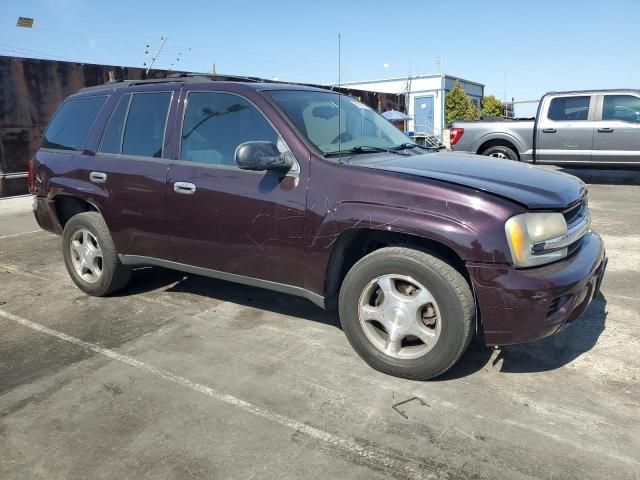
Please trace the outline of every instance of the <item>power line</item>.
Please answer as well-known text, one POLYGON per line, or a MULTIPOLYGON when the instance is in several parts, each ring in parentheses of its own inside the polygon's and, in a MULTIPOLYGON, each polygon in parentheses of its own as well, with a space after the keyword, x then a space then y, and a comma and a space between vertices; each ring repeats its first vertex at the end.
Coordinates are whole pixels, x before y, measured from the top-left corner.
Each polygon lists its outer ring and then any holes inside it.
MULTIPOLYGON (((126 31, 121 35, 118 29, 110 29, 108 33, 98 31, 85 34, 77 30, 75 24, 47 20, 38 22, 38 30, 17 33, 12 30, 4 30, 11 44, 17 44, 21 46, 7 46, 14 52, 22 52, 52 58, 85 63, 96 63, 144 67, 147 62, 144 52, 148 50, 151 43, 148 36, 126 31), (48 46, 43 50, 42 45, 48 46)), ((316 60, 311 62, 306 58, 287 57, 273 53, 250 51, 230 47, 205 40, 190 42, 173 36, 164 46, 154 63, 157 68, 191 71, 209 71, 212 62, 216 63, 217 70, 230 74, 234 72, 250 75, 270 77, 277 73, 279 78, 288 77, 292 80, 317 82, 330 81, 330 78, 303 78, 311 65, 321 72, 330 72, 331 64, 316 60)), ((357 61, 351 61, 344 67, 349 69, 351 76, 357 76, 357 70, 368 68, 368 64, 358 65, 357 61)))

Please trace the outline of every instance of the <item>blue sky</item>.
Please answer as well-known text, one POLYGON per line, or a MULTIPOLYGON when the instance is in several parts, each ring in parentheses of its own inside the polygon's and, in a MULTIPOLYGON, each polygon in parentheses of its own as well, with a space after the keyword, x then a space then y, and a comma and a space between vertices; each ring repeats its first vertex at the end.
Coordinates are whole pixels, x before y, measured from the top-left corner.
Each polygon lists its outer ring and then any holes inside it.
POLYGON ((3 0, 0 10, 0 54, 135 66, 144 66, 159 45, 161 35, 169 37, 156 63, 157 67, 209 72, 214 62, 218 72, 319 83, 334 83, 337 79, 337 33, 341 33, 343 82, 415 75, 436 72, 436 57, 444 57, 444 72, 486 84, 486 93, 521 100, 537 98, 547 90, 591 88, 640 87, 640 68, 638 59, 640 6, 639 0, 579 1, 483 1, 459 0, 443 2, 407 0, 403 2, 361 1, 192 1, 174 2, 122 0, 95 2, 76 0, 3 0), (34 29, 16 28, 17 16, 35 17, 34 29))

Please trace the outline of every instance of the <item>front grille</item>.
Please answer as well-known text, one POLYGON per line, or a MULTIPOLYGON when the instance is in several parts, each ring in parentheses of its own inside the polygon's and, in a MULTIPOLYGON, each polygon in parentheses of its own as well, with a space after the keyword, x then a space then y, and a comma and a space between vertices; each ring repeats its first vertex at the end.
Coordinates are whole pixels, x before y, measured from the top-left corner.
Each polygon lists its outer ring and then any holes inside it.
POLYGON ((583 237, 589 230, 591 220, 586 196, 563 211, 562 213, 567 224, 567 233, 559 237, 536 243, 531 246, 531 252, 535 255, 544 255, 550 252, 566 248, 568 251, 567 256, 576 251, 581 245, 583 237))
POLYGON ((588 201, 586 196, 579 201, 562 212, 567 224, 569 227, 578 222, 588 211, 588 201))
POLYGON ((549 306, 547 312, 547 317, 551 316, 559 310, 560 306, 560 302, 561 298, 559 297, 555 299, 549 304, 549 306))
POLYGON ((567 257, 572 255, 574 252, 578 250, 582 242, 584 237, 580 237, 580 238, 571 244, 567 247, 567 257))

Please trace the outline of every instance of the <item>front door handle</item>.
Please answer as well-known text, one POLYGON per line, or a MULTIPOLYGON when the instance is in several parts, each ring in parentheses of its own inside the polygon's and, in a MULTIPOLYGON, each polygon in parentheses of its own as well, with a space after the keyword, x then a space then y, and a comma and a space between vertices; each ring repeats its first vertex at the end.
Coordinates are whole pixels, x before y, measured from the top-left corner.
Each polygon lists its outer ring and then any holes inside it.
POLYGON ((174 185, 174 190, 176 193, 185 194, 191 194, 195 193, 196 189, 196 187, 193 183, 185 182, 175 182, 174 185))
POLYGON ((544 130, 543 128, 543 133, 555 133, 558 131, 554 128, 545 128, 544 130))
POLYGON ((614 131, 614 129, 610 127, 607 127, 603 128, 598 128, 597 131, 603 133, 610 133, 614 131))
POLYGON ((95 172, 90 172, 90 180, 95 183, 105 183, 107 179, 107 174, 102 172, 97 172, 93 171, 95 172))

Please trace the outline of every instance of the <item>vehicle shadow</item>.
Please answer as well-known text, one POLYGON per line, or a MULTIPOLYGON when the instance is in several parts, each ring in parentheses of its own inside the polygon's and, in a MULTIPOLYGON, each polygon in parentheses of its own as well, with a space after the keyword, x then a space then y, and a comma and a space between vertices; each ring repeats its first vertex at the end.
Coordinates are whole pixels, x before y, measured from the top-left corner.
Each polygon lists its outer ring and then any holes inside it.
POLYGON ((286 294, 230 282, 171 270, 158 267, 144 267, 134 269, 132 279, 128 286, 113 296, 124 296, 135 295, 161 289, 168 293, 186 293, 214 299, 223 302, 227 302, 271 312, 282 315, 290 316, 334 326, 340 328, 339 320, 336 312, 328 312, 318 307, 306 299, 286 294))
POLYGON ((640 167, 599 169, 587 167, 576 167, 569 168, 561 167, 556 170, 579 178, 587 184, 614 185, 640 185, 640 167))
MULTIPOLYGON (((552 337, 528 344, 499 347, 497 356, 493 355, 494 349, 487 347, 480 338, 475 338, 461 358, 450 370, 434 381, 454 380, 472 375, 486 368, 499 368, 500 373, 527 373, 554 370, 570 363, 584 353, 592 349, 605 328, 607 302, 600 292, 593 300, 588 308, 579 319, 552 337)), ((187 293, 266 311, 341 328, 337 312, 327 312, 305 299, 285 294, 262 289, 156 267, 143 267, 134 270, 132 280, 128 287, 114 296, 138 295, 157 290, 163 290, 169 293, 187 293)))
POLYGON ((556 334, 548 338, 527 344, 498 347, 498 354, 492 359, 493 349, 485 346, 478 341, 474 341, 457 364, 437 380, 450 380, 468 376, 488 366, 490 362, 492 368, 498 368, 501 373, 528 373, 554 370, 570 363, 580 356, 594 347, 605 328, 607 313, 606 308, 607 302, 605 297, 600 293, 592 301, 588 308, 578 319, 556 334))

